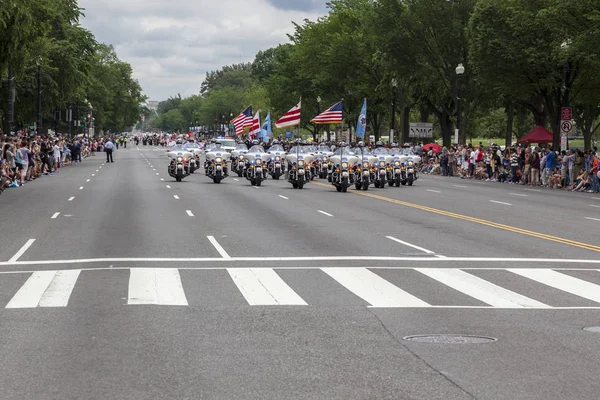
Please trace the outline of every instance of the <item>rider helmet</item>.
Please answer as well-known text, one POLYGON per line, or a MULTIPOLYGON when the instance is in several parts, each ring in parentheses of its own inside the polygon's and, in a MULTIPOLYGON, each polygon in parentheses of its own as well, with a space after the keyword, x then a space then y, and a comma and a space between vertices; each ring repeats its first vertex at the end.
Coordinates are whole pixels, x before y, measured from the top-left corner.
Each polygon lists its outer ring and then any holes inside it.
POLYGON ((181 145, 182 143, 182 142, 179 138, 176 142, 177 145, 181 145))
POLYGON ((392 148, 397 147, 398 147, 398 144, 394 142, 394 143, 391 144, 391 146, 392 148))
POLYGON ((276 145, 280 143, 279 142, 276 138, 274 141, 273 139, 272 145, 276 145))
POLYGON ((364 147, 364 142, 363 141, 359 141, 358 143, 358 147, 364 147))
POLYGON ((259 145, 259 141, 255 139, 255 140, 252 141, 252 145, 259 145))
POLYGON ((376 147, 379 148, 379 147, 383 147, 384 145, 382 141, 377 141, 376 143, 376 147))

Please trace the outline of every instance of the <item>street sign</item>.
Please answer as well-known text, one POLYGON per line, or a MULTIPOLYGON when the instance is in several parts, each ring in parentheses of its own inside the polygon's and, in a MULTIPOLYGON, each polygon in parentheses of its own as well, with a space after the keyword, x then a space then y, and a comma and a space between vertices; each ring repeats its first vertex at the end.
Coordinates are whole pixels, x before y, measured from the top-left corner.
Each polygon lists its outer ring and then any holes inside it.
POLYGON ((412 138, 433 138, 433 123, 414 123, 410 122, 409 137, 412 138))
POLYGON ((564 120, 562 121, 561 122, 561 133, 567 133, 565 134, 571 133, 572 129, 572 124, 570 120, 564 120))
POLYGON ((569 121, 572 120, 572 108, 570 107, 562 107, 561 114, 561 120, 565 121, 569 121))
POLYGON ((565 133, 561 133, 561 151, 565 150, 566 152, 567 148, 567 134, 565 133))

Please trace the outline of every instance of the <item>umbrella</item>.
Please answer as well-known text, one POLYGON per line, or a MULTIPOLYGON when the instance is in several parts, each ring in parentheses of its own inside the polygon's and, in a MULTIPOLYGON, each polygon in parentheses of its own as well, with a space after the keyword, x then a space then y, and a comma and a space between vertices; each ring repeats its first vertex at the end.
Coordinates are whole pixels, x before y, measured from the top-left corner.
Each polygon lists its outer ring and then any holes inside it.
POLYGON ((438 144, 434 143, 430 143, 423 146, 422 148, 426 151, 432 150, 435 153, 440 153, 442 149, 442 147, 438 144))

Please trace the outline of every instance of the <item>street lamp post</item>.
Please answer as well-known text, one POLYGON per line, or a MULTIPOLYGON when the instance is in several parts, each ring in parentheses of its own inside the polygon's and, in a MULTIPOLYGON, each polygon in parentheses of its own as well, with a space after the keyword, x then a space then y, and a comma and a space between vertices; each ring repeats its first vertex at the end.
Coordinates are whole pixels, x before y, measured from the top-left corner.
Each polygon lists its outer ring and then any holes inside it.
POLYGON ((397 81, 394 77, 392 80, 393 95, 392 102, 392 115, 390 131, 389 140, 390 145, 394 142, 395 126, 395 121, 396 103, 397 81))
POLYGON ((41 135, 42 125, 42 102, 41 81, 41 64, 39 60, 38 59, 37 66, 37 88, 38 100, 37 98, 38 106, 38 134, 41 135))
POLYGON ((7 84, 8 86, 8 98, 7 129, 6 133, 9 134, 11 133, 14 120, 14 106, 15 100, 14 79, 12 65, 9 65, 8 70, 8 80, 7 84))
POLYGON ((457 125, 455 141, 458 143, 460 141, 462 134, 462 126, 461 103, 461 78, 465 71, 465 69, 462 63, 459 63, 455 71, 457 75, 457 125))
MULTIPOLYGON (((322 100, 320 96, 317 96, 316 100, 317 102, 317 114, 315 115, 319 115, 320 113, 320 104, 322 100)), ((317 123, 315 126, 315 142, 318 141, 319 141, 319 126, 317 123)))

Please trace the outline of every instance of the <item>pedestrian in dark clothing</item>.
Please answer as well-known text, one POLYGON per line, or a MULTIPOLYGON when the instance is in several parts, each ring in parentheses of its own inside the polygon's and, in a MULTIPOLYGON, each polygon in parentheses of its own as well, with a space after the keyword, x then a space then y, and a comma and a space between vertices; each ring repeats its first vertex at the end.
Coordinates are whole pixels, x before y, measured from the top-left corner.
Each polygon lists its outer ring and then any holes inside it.
POLYGON ((104 145, 104 149, 106 153, 107 161, 105 162, 112 162, 114 163, 113 157, 113 153, 114 145, 109 139, 104 145))

